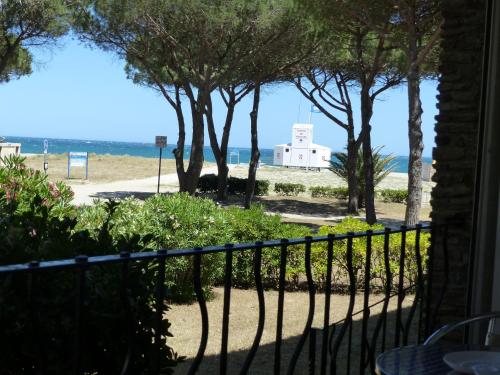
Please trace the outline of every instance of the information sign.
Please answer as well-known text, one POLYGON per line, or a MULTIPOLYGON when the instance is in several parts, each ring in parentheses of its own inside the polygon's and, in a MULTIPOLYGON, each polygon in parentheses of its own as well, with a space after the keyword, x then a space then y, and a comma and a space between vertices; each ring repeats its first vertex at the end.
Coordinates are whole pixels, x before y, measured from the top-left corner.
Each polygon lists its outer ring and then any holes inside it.
POLYGON ((88 179, 88 152, 69 152, 68 155, 68 178, 70 178, 70 173, 71 167, 85 167, 85 179, 88 179))
POLYGON ((44 155, 44 171, 47 175, 48 167, 48 141, 46 138, 43 143, 44 149, 43 153, 44 155))
POLYGON ((159 148, 159 163, 158 176, 157 193, 159 193, 160 187, 161 166, 162 154, 162 149, 166 147, 167 145, 167 137, 165 136, 156 136, 155 139, 155 146, 159 148))
POLYGON ((165 136, 156 136, 155 139, 155 146, 161 148, 163 148, 167 146, 167 137, 165 136))

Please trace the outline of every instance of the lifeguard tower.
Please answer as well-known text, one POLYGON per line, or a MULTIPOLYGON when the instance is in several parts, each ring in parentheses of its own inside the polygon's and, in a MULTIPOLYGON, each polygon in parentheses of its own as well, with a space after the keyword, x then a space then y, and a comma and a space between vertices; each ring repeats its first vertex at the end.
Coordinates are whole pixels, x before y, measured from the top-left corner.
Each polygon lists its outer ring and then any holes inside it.
POLYGON ((318 169, 330 167, 331 151, 329 147, 318 145, 313 143, 313 124, 294 124, 292 128, 292 139, 291 143, 276 145, 274 148, 274 155, 273 164, 277 166, 293 167, 318 169))
POLYGON ((5 142, 5 138, 4 137, 0 137, 0 157, 4 157, 12 155, 20 155, 21 148, 21 144, 17 143, 5 142))

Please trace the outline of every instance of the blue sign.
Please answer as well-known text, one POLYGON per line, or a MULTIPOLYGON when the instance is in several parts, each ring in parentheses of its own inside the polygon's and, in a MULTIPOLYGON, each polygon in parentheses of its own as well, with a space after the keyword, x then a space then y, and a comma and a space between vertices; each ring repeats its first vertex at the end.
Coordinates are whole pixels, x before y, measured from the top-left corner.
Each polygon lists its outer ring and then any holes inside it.
POLYGON ((85 167, 85 179, 88 179, 88 152, 69 152, 68 155, 68 180, 70 177, 70 173, 71 167, 85 167))

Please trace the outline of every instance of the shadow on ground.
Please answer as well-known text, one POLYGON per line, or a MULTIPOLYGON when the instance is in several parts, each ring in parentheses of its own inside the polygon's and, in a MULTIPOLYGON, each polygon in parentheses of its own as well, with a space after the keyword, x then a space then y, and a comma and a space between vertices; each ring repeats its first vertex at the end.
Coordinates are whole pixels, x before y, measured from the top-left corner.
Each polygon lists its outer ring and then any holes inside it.
MULTIPOLYGON (((354 318, 352 326, 350 346, 349 342, 349 330, 347 329, 339 344, 337 353, 333 361, 331 353, 341 330, 342 322, 337 325, 334 331, 330 325, 329 335, 333 334, 333 340, 328 344, 326 373, 335 373, 339 375, 352 374, 360 374, 362 330, 361 314, 354 318), (336 372, 330 370, 335 366, 336 372)), ((321 364, 322 342, 323 338, 321 328, 317 326, 315 344, 311 347, 310 334, 304 343, 293 372, 290 372, 290 362, 300 340, 301 336, 290 337, 282 341, 281 348, 280 374, 291 373, 297 374, 320 373, 321 364), (309 372, 312 365, 316 371, 309 372)), ((276 347, 274 343, 260 346, 252 362, 248 373, 262 375, 274 373, 276 347)), ((380 353, 394 346, 396 320, 396 310, 386 313, 386 322, 385 339, 382 330, 379 331, 376 348, 372 356, 372 364, 380 353), (384 339, 384 347, 381 346, 384 339)), ((228 361, 227 374, 239 374, 248 356, 249 350, 239 350, 228 353, 228 361)), ((221 359, 220 355, 209 355, 203 358, 197 373, 202 374, 211 374, 220 373, 221 359)), ((407 344, 416 344, 418 339, 418 310, 411 324, 407 344)), ((370 343, 377 322, 382 314, 372 314, 368 322, 368 339, 370 343)), ((175 374, 187 374, 194 358, 189 358, 175 369, 175 374)), ((403 324, 406 322, 410 308, 402 309, 403 324)), ((371 374, 370 364, 364 369, 364 374, 371 374)), ((229 340, 234 339, 236 334, 230 332, 229 340)), ((403 336, 402 332, 400 339, 402 344, 403 336)), ((365 356, 369 357, 368 349, 365 356)))

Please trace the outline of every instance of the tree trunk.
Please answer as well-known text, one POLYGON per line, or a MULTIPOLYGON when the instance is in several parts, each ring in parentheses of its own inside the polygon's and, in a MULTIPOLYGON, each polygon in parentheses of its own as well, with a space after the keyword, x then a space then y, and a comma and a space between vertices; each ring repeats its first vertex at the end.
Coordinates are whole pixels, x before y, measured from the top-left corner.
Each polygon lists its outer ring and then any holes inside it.
POLYGON ((233 119, 236 102, 234 93, 230 93, 227 103, 227 112, 221 140, 220 147, 218 143, 213 116, 211 99, 209 98, 207 102, 207 111, 206 115, 208 132, 211 146, 217 164, 218 174, 218 178, 217 201, 223 201, 227 199, 228 175, 229 170, 227 165, 228 145, 229 137, 233 119))
POLYGON ((408 77, 408 93, 410 109, 409 110, 409 124, 408 122, 409 145, 408 186, 408 194, 406 211, 405 216, 405 225, 414 225, 419 222, 419 218, 422 196, 422 165, 423 137, 421 127, 421 116, 422 112, 419 91, 419 78, 411 79, 408 77))
POLYGON ((357 173, 357 164, 358 152, 355 139, 353 127, 349 127, 348 134, 347 153, 348 187, 348 191, 349 197, 347 214, 358 215, 359 203, 359 183, 357 173))
POLYGON ((184 161, 185 135, 185 123, 183 114, 182 109, 180 95, 180 89, 177 85, 175 89, 175 94, 176 104, 174 107, 177 116, 179 133, 178 134, 177 147, 173 151, 174 156, 176 164, 176 170, 178 178, 179 184, 179 190, 184 192, 186 178, 185 174, 184 161))
POLYGON ((180 191, 189 193, 190 195, 194 195, 196 191, 200 175, 203 167, 204 157, 204 110, 206 103, 208 92, 202 88, 198 89, 197 99, 195 100, 189 87, 188 97, 190 98, 191 109, 193 122, 193 129, 189 164, 185 173, 185 177, 182 186, 180 186, 180 191))
POLYGON ((361 93, 361 117, 363 137, 362 148, 363 146, 363 160, 364 170, 365 188, 364 197, 366 220, 368 224, 373 224, 377 221, 375 208, 374 173, 371 140, 371 127, 370 122, 372 115, 373 107, 368 88, 362 88, 361 93))
POLYGON ((246 189, 245 203, 244 205, 246 209, 250 208, 251 203, 254 195, 256 179, 256 175, 257 167, 259 160, 260 156, 260 152, 258 146, 258 112, 260 100, 260 84, 256 83, 254 91, 253 104, 252 110, 250 114, 251 124, 251 156, 249 166, 248 177, 246 189))
POLYGON ((419 218, 422 196, 422 165, 423 141, 423 136, 421 127, 422 123, 422 107, 420 97, 420 73, 418 64, 416 62, 418 54, 416 37, 411 38, 414 33, 410 33, 410 55, 411 61, 408 77, 408 92, 409 112, 408 125, 409 147, 408 184, 408 195, 405 216, 405 225, 414 225, 419 222, 419 218))
POLYGON ((221 159, 222 163, 220 169, 218 166, 218 188, 217 199, 223 201, 227 199, 228 193, 228 174, 229 170, 227 165, 228 147, 229 137, 233 119, 234 114, 234 110, 236 103, 233 103, 228 106, 225 125, 223 131, 221 142, 221 159))

